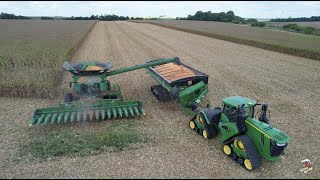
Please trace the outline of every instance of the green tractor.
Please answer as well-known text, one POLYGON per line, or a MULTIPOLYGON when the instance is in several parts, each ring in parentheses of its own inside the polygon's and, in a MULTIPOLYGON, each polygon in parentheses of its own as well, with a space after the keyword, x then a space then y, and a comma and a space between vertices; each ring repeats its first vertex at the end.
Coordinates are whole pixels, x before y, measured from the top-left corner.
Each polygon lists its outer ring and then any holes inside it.
POLYGON ((241 165, 249 171, 257 169, 261 166, 260 156, 270 161, 280 160, 287 145, 290 140, 290 137, 281 131, 270 125, 270 123, 267 117, 268 107, 267 103, 260 104, 253 100, 240 96, 231 96, 223 99, 222 107, 219 106, 212 109, 207 104, 207 108, 201 110, 197 110, 189 123, 190 128, 196 131, 206 139, 211 139, 220 134, 220 140, 223 145, 223 149, 224 153, 241 165), (262 108, 257 110, 257 106, 262 108))
POLYGON ((141 114, 145 114, 141 101, 124 101, 118 83, 110 83, 106 78, 110 76, 138 69, 161 65, 167 63, 179 61, 177 57, 173 58, 169 58, 152 60, 145 63, 120 69, 119 70, 109 71, 112 67, 111 62, 107 63, 101 63, 94 61, 85 62, 71 65, 66 61, 62 67, 73 75, 73 80, 70 84, 70 89, 72 86, 72 93, 65 93, 64 102, 59 104, 59 106, 43 108, 34 110, 31 121, 30 126, 35 125, 47 124, 51 122, 53 124, 58 123, 58 124, 78 121, 93 120, 100 120, 122 118, 130 118, 139 116, 141 114))

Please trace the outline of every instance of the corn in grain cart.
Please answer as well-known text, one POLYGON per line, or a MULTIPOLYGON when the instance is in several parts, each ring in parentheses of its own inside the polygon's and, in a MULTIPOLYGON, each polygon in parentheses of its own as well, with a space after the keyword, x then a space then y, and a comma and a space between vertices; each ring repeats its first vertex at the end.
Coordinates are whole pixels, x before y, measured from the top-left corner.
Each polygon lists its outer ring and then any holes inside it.
POLYGON ((165 64, 155 66, 151 66, 146 69, 149 74, 160 84, 158 85, 151 86, 151 90, 154 96, 160 101, 165 102, 173 100, 177 100, 184 111, 185 112, 190 115, 194 115, 194 112, 198 107, 201 101, 208 92, 208 75, 201 72, 182 63, 178 57, 175 57, 176 61, 165 64))

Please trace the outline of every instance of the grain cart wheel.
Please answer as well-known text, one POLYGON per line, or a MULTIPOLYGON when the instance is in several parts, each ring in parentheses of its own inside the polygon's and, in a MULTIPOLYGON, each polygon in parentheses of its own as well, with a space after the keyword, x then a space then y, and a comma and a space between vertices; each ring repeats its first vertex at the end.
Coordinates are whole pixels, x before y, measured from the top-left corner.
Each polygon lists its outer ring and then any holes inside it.
POLYGON ((64 97, 64 103, 69 103, 73 101, 73 97, 72 93, 66 93, 64 97))
POLYGON ((225 154, 230 155, 232 151, 229 145, 224 145, 223 150, 225 154))
POLYGON ((217 136, 218 133, 216 129, 213 125, 209 125, 204 117, 205 116, 201 113, 197 115, 197 119, 198 118, 200 123, 203 124, 204 128, 202 134, 202 136, 206 139, 211 139, 217 136))
POLYGON ((196 125, 195 124, 193 120, 192 119, 189 123, 189 127, 193 130, 195 130, 196 125))
MULTIPOLYGON (((243 135, 238 137, 234 139, 234 145, 241 150, 245 151, 248 157, 249 158, 246 158, 240 162, 238 160, 239 164, 244 165, 245 168, 250 171, 253 170, 258 169, 261 165, 261 163, 259 155, 253 142, 249 136, 247 135, 243 135)), ((241 158, 240 156, 239 158, 241 158)))

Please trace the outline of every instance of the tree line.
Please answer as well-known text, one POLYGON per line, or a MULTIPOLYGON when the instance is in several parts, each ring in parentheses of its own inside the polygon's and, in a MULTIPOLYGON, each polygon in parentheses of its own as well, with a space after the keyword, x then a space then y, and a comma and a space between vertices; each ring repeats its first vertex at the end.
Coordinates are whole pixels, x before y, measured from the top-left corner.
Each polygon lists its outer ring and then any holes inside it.
POLYGON ((81 16, 77 17, 71 16, 73 17, 62 18, 65 20, 93 20, 106 21, 110 21, 127 20, 142 20, 145 18, 137 17, 122 16, 114 15, 92 15, 89 17, 83 17, 81 16))
POLYGON ((228 22, 234 23, 237 24, 247 24, 247 23, 251 24, 251 26, 263 27, 267 25, 266 24, 265 22, 258 22, 258 20, 253 18, 246 19, 239 16, 236 16, 233 11, 223 12, 217 13, 213 13, 210 11, 206 12, 198 11, 194 14, 196 15, 187 15, 189 16, 185 18, 179 17, 177 17, 176 20, 192 20, 209 21, 228 22))
MULTIPOLYGON (((131 18, 128 16, 108 15, 92 15, 89 17, 84 17, 80 16, 76 17, 72 16, 73 17, 61 17, 57 18, 46 16, 41 16, 40 19, 45 20, 94 20, 107 21, 126 20, 142 20, 145 18, 137 17, 131 17, 131 18)), ((13 14, 3 13, 0 14, 0 19, 32 19, 31 17, 21 16, 17 16, 13 14)))
POLYGON ((304 17, 294 18, 288 17, 290 18, 280 18, 272 19, 269 21, 274 22, 303 22, 316 21, 320 21, 320 16, 311 16, 310 18, 304 17))
POLYGON ((21 15, 17 16, 13 14, 10 14, 1 12, 0 17, 0 19, 32 19, 30 17, 22 16, 21 15))
POLYGON ((233 11, 223 12, 217 13, 213 13, 210 11, 206 12, 198 11, 193 15, 187 15, 189 16, 184 18, 182 17, 178 17, 175 19, 180 20, 192 20, 211 21, 228 22, 232 22, 237 24, 242 23, 244 24, 248 22, 243 18, 239 16, 236 16, 233 11))

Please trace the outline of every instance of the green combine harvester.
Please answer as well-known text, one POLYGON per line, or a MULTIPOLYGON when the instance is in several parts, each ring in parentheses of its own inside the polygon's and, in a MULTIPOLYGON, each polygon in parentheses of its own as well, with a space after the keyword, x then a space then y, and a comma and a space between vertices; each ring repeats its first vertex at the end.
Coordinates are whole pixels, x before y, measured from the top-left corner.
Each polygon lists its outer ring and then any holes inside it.
POLYGON ((270 123, 267 117, 268 107, 267 103, 260 104, 253 100, 240 96, 233 96, 223 99, 223 107, 207 108, 201 110, 197 110, 195 115, 190 119, 189 124, 190 128, 196 131, 206 139, 210 139, 215 137, 220 133, 220 141, 224 144, 223 149, 224 153, 226 154, 249 171, 257 169, 261 166, 260 155, 267 160, 272 161, 280 160, 287 145, 290 140, 290 137, 278 129, 270 125, 270 123), (261 105, 261 110, 255 108, 261 105))
POLYGON ((106 78, 110 76, 135 70, 152 66, 155 66, 177 61, 177 58, 168 58, 164 59, 161 59, 149 61, 146 63, 112 71, 108 71, 112 68, 111 62, 107 63, 101 63, 93 61, 75 64, 71 65, 66 61, 62 67, 73 75, 73 80, 70 84, 70 88, 73 87, 73 93, 66 93, 64 99, 64 103, 59 104, 57 107, 52 107, 37 109, 33 111, 33 113, 30 125, 38 125, 51 123, 52 124, 58 123, 58 124, 78 121, 107 119, 118 118, 129 118, 138 116, 141 114, 145 114, 141 101, 127 101, 123 100, 119 85, 116 83, 110 83, 106 78))

